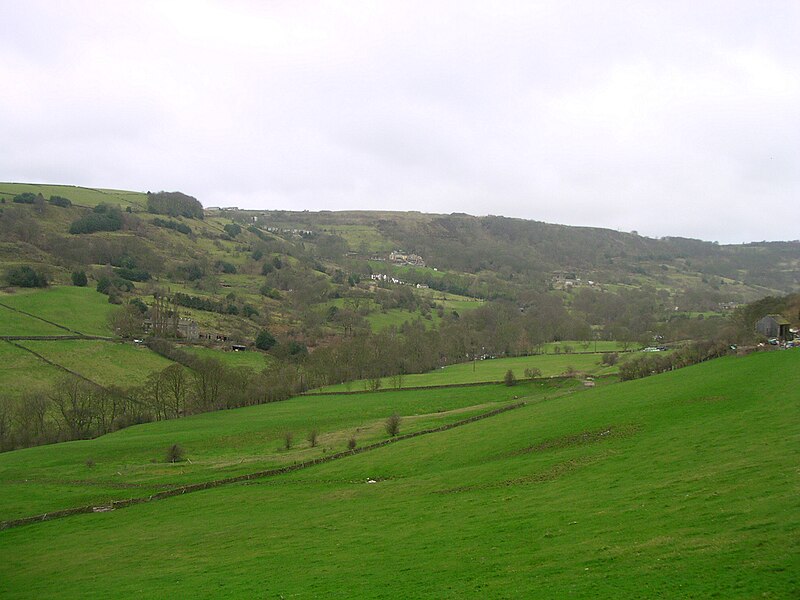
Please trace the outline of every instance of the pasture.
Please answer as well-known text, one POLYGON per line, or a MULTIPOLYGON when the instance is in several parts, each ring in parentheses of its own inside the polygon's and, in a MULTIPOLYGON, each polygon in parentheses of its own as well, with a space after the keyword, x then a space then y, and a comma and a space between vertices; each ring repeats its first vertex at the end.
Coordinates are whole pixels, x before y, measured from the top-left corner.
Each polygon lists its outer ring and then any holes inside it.
POLYGON ((199 346, 191 346, 181 345, 180 349, 200 358, 213 359, 218 360, 227 366, 233 368, 249 368, 256 372, 264 370, 271 363, 271 357, 265 353, 255 350, 241 351, 237 352, 199 346))
MULTIPOLYGON (((521 357, 489 359, 450 365, 426 373, 403 375, 400 387, 404 388, 502 381, 509 368, 518 380, 525 379, 525 369, 538 368, 541 372, 541 377, 554 377, 564 375, 571 371, 596 376, 615 374, 619 369, 615 366, 607 366, 601 364, 602 354, 543 354, 521 357)), ((357 381, 323 387, 318 391, 333 392, 366 389, 370 383, 366 381, 357 381)), ((398 378, 386 377, 381 380, 381 388, 397 387, 398 378)), ((619 359, 624 360, 627 354, 619 359)))
POLYGON ((41 193, 45 199, 49 199, 52 194, 68 198, 76 205, 92 207, 102 203, 119 205, 123 208, 130 205, 133 209, 146 210, 147 198, 145 193, 120 190, 82 187, 78 186, 22 183, 6 183, 0 182, 0 198, 5 198, 8 203, 17 195, 26 192, 37 194, 41 193))
MULTIPOLYGON (((31 316, 0 305, 0 335, 7 336, 30 336, 67 335, 70 333, 54 325, 31 316)), ((0 302, 4 302, 5 297, 0 295, 0 302)))
POLYGON ((60 369, 46 363, 30 353, 5 341, 0 341, 0 394, 7 397, 19 397, 27 393, 36 393, 48 389, 64 373, 60 369))
MULTIPOLYGON (((108 297, 89 287, 57 286, 49 288, 26 291, 20 290, 14 294, 0 294, 0 303, 18 309, 85 335, 113 336, 109 323, 109 315, 117 308, 108 302, 108 297)), ((27 331, 18 326, 19 330, 24 332, 12 335, 42 335, 34 332, 42 325, 30 323, 31 329, 27 331)), ((66 335, 70 333, 55 327, 55 331, 44 335, 66 335)), ((0 316, 0 330, 4 329, 6 313, 2 312, 0 316)))
POLYGON ((513 401, 513 396, 527 396, 533 399, 570 392, 570 386, 537 384, 510 388, 492 385, 464 390, 427 390, 423 392, 393 392, 345 396, 299 397, 286 401, 135 426, 94 439, 32 448, 0 454, 0 520, 80 505, 152 493, 165 486, 215 479, 265 469, 344 450, 351 434, 361 446, 387 437, 383 427, 385 419, 394 412, 403 416, 401 432, 406 433, 465 418, 513 401), (185 449, 189 461, 168 465, 164 460, 167 448, 176 442, 185 449), (305 437, 315 427, 319 433, 318 445, 313 448, 305 437), (294 438, 291 450, 284 449, 284 434, 292 431, 294 438))
MULTIPOLYGON (((800 591, 797 532, 800 528, 796 463, 800 427, 800 352, 773 352, 741 358, 728 357, 646 379, 530 403, 524 408, 445 432, 417 438, 280 477, 214 489, 107 513, 82 515, 0 532, 0 593, 5 597, 229 597, 489 598, 552 597, 589 598, 651 597, 792 598, 800 591)), ((43 460, 32 451, 23 451, 27 464, 29 470, 43 460)))
POLYGON ((150 374, 164 369, 173 363, 167 359, 142 346, 137 346, 131 343, 84 340, 37 341, 28 340, 17 343, 32 350, 51 361, 102 385, 114 385, 124 388, 128 388, 143 385, 150 374))

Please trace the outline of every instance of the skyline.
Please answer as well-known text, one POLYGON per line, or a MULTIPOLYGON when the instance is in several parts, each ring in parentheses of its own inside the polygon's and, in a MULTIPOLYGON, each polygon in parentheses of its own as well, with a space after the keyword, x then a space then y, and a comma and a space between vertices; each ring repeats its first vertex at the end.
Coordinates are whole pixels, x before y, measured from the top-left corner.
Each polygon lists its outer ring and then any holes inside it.
POLYGON ((677 236, 729 243, 799 239, 796 203, 800 193, 800 46, 800 6, 791 2, 643 4, 632 8, 622 3, 504 3, 490 8, 480 3, 370 3, 146 2, 132 6, 91 2, 13 2, 4 5, 7 33, 0 41, 0 73, 9 84, 0 95, 1 180, 155 191, 180 190, 209 205, 271 210, 415 210, 432 213, 492 214, 563 224, 635 231, 649 237, 677 236))

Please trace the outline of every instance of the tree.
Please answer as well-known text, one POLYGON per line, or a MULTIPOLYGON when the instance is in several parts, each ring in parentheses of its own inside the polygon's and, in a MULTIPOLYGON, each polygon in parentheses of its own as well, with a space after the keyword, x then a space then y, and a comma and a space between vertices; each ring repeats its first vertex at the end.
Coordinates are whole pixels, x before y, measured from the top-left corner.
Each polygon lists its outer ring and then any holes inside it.
POLYGON ((283 445, 286 450, 290 450, 292 446, 293 442, 293 436, 292 432, 287 430, 283 434, 283 445))
POLYGON ((395 413, 388 417, 385 423, 385 427, 387 434, 393 437, 399 433, 401 421, 401 417, 396 413, 395 413))
POLYGON ((223 229, 229 236, 233 238, 240 234, 242 230, 240 225, 234 223, 230 223, 225 225, 223 229))
POLYGON ((541 371, 539 368, 533 367, 531 368, 526 368, 524 372, 526 378, 531 379, 541 377, 541 371))
POLYGON ((508 369, 505 374, 504 379, 504 384, 507 386, 512 386, 516 385, 516 379, 514 374, 512 370, 508 369))
POLYGON ((81 234, 92 233, 100 231, 116 231, 122 229, 123 221, 121 210, 117 207, 111 206, 104 204, 99 204, 89 213, 78 219, 71 224, 69 231, 72 234, 81 234))
POLYGON ((165 406, 168 406, 171 416, 178 417, 186 413, 186 399, 189 389, 189 379, 187 375, 186 370, 182 365, 175 363, 165 368, 161 373, 161 379, 163 383, 163 388, 166 396, 165 401, 165 406))
POLYGON ((603 354, 601 361, 603 365, 611 366, 615 365, 618 361, 619 357, 618 353, 614 352, 608 352, 603 354))
POLYGON ((46 275, 28 266, 20 266, 8 270, 6 274, 6 280, 9 285, 21 287, 46 287, 48 283, 46 275))
POLYGON ((255 344, 257 348, 266 351, 270 350, 276 344, 276 340, 272 334, 267 330, 260 331, 256 339, 255 344))
POLYGON ((202 204, 196 198, 179 192, 168 192, 163 191, 156 193, 147 192, 147 208, 150 213, 159 214, 165 214, 174 217, 182 216, 188 218, 196 218, 202 220, 204 215, 202 204))
POLYGON ((312 428, 308 434, 307 439, 311 447, 316 447, 318 442, 318 436, 319 436, 317 428, 312 428))
POLYGON ((109 321, 112 328, 117 334, 124 338, 130 338, 141 334, 143 330, 143 319, 142 314, 138 306, 127 302, 126 304, 112 312, 109 316, 109 321))
POLYGON ((166 458, 166 462, 173 463, 180 462, 184 460, 185 453, 183 448, 178 444, 173 444, 167 449, 166 458))
POLYGON ((81 287, 85 287, 88 283, 88 279, 85 272, 81 270, 82 271, 74 271, 71 276, 72 282, 74 286, 81 287))

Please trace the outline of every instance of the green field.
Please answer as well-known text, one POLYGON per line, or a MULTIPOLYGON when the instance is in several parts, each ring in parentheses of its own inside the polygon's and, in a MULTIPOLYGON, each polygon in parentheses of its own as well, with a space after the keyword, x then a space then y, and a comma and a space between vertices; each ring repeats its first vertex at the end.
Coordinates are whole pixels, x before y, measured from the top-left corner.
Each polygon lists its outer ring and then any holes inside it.
POLYGON ((207 480, 264 469, 343 450, 350 435, 355 435, 361 445, 386 438, 382 423, 393 411, 405 417, 400 432, 405 433, 464 418, 478 412, 487 411, 520 395, 538 398, 569 392, 573 387, 562 384, 514 387, 486 386, 473 389, 467 394, 457 390, 430 390, 420 393, 398 392, 305 398, 136 426, 92 440, 71 442, 0 454, 0 520, 80 505, 151 493, 163 486, 207 480), (174 442, 183 445, 191 462, 174 465, 163 462, 166 449, 174 442), (292 431, 296 439, 292 451, 280 450, 284 431, 292 431), (319 445, 312 449, 305 438, 314 426, 320 431, 319 445), (85 465, 89 457, 96 463, 90 468, 85 465))
MULTIPOLYGON (((517 379, 524 379, 526 368, 538 368, 541 372, 541 377, 553 377, 566 374, 570 369, 587 375, 598 376, 615 374, 618 370, 617 366, 601 365, 602 352, 597 354, 544 354, 520 357, 489 359, 451 365, 427 373, 406 375, 402 379, 402 387, 437 386, 459 384, 502 381, 507 371, 511 369, 517 379)), ((332 391, 336 392, 363 389, 369 384, 365 381, 357 381, 323 387, 320 391, 328 392, 332 391)), ((396 379, 391 377, 381 379, 381 387, 387 388, 396 387, 396 379)), ((631 355, 623 355, 622 360, 631 355)))
POLYGON ((19 344, 34 351, 57 364, 76 372, 101 385, 114 385, 127 388, 143 385, 149 374, 162 370, 173 363, 144 347, 139 347, 129 343, 121 343, 86 340, 36 341, 27 340, 19 344))
MULTIPOLYGON (((113 335, 108 321, 109 315, 116 307, 108 302, 108 297, 89 287, 58 286, 41 290, 29 291, 20 291, 14 294, 0 294, 0 302, 75 331, 88 335, 109 336, 113 335)), ((56 328, 49 334, 32 333, 35 329, 32 324, 32 329, 23 333, 6 335, 68 335, 69 332, 56 328)), ((2 328, 6 313, 0 313, 0 330, 2 328)))
POLYGON ((17 347, 6 341, 0 341, 0 395, 11 397, 18 397, 27 392, 35 392, 49 389, 52 385, 63 372, 57 368, 50 365, 26 351, 17 347))
MULTIPOLYGON (((800 502, 798 492, 797 451, 800 438, 800 353, 788 351, 725 358, 654 377, 527 404, 525 408, 442 433, 425 436, 288 475, 242 485, 230 486, 101 514, 88 514, 0 532, 0 593, 5 597, 171 597, 500 598, 796 598, 800 589, 800 502)), ((35 469, 47 447, 4 455, 35 469)), ((203 421, 230 417, 231 412, 205 416, 203 421)))
POLYGON ((219 360, 227 366, 235 368, 240 367, 249 368, 257 372, 264 370, 271 363, 271 357, 264 353, 255 350, 234 352, 196 346, 181 346, 181 349, 201 358, 209 358, 219 360))
POLYGON ((147 198, 145 193, 108 189, 79 187, 79 186, 21 183, 0 183, 0 198, 4 198, 8 201, 12 200, 14 196, 24 192, 41 193, 47 200, 53 195, 58 195, 70 199, 73 204, 92 207, 102 203, 130 206, 134 209, 146 210, 147 198))
MULTIPOLYGON (((9 336, 69 335, 69 332, 56 326, 31 316, 10 309, 4 306, 0 306, 0 335, 9 336)), ((6 297, 0 295, 0 302, 4 302, 6 297)))

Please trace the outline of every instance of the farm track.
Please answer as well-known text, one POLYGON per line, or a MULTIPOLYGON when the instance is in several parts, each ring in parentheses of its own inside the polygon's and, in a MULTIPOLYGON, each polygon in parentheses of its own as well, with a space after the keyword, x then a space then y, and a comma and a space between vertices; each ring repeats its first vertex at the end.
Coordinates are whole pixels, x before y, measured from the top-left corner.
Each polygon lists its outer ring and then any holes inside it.
POLYGON ((228 485, 281 475, 378 449, 391 444, 417 437, 446 431, 523 407, 527 403, 521 401, 494 410, 441 426, 394 437, 358 448, 286 466, 200 483, 180 486, 147 496, 114 501, 101 505, 90 505, 46 513, 38 515, 0 522, 0 531, 16 527, 73 515, 100 512, 106 512, 139 504, 228 485))

